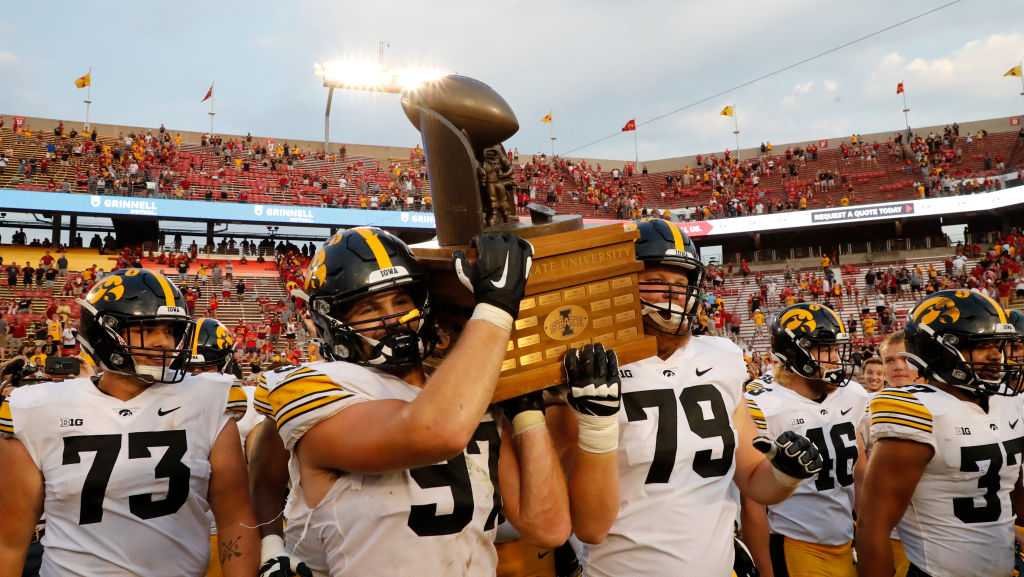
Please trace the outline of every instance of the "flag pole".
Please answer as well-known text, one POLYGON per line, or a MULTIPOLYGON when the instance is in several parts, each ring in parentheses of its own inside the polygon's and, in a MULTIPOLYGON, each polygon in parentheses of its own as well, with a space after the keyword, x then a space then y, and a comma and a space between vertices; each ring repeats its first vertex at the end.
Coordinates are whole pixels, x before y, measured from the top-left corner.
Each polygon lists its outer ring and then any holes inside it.
POLYGON ((909 120, 909 113, 910 109, 907 103, 907 97, 906 95, 907 91, 904 85, 902 93, 904 106, 903 108, 903 112, 905 116, 905 121, 908 139, 910 137, 911 131, 909 120))
MULTIPOLYGON (((214 134, 214 119, 215 115, 214 108, 215 95, 211 93, 210 104, 210 110, 208 113, 210 120, 210 137, 212 138, 214 134)), ((211 84, 211 92, 214 86, 215 85, 211 84)))
POLYGON ((1021 96, 1024 96, 1024 59, 1022 59, 1019 64, 1022 70, 1022 73, 1019 77, 1021 81, 1022 89, 1021 96))
POLYGON ((635 175, 639 170, 638 162, 638 130, 634 128, 634 169, 633 171, 635 175))
POLYGON ((555 142, 556 138, 553 132, 553 117, 552 120, 547 123, 549 127, 549 137, 552 159, 555 155, 555 142))
POLYGON ((89 82, 87 86, 87 96, 84 101, 85 107, 85 124, 84 128, 86 132, 91 131, 90 118, 90 110, 92 101, 91 98, 91 71, 92 67, 90 65, 87 75, 89 79, 89 82))
POLYGON ((735 158, 738 163, 740 157, 739 146, 739 136, 740 132, 738 126, 738 116, 733 109, 734 128, 735 142, 735 158))

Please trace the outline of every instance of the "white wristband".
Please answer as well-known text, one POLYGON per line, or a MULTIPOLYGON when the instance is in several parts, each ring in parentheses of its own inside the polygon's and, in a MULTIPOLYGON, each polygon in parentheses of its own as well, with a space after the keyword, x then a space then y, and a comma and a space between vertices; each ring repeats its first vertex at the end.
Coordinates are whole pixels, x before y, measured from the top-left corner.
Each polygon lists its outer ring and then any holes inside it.
POLYGON ((511 315, 499 308, 485 303, 476 304, 470 320, 481 320, 492 324, 507 331, 511 332, 513 326, 514 320, 511 315))
POLYGON ((284 541, 281 536, 272 534, 263 537, 261 540, 261 559, 260 564, 261 566, 269 560, 282 556, 289 556, 285 547, 284 541))
POLYGON ((581 450, 589 453, 602 454, 617 450, 619 438, 619 424, 617 415, 607 416, 598 416, 577 414, 578 428, 578 443, 581 450))

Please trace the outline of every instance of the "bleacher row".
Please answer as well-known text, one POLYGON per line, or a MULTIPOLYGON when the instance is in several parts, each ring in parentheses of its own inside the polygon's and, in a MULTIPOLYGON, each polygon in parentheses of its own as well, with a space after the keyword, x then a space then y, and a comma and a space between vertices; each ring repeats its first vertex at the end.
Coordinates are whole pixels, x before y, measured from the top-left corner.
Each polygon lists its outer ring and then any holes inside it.
MULTIPOLYGON (((430 195, 428 182, 419 180, 419 162, 413 159, 395 159, 386 163, 363 155, 339 158, 296 152, 291 163, 279 155, 274 144, 266 157, 274 157, 276 167, 271 169, 249 155, 253 144, 242 150, 243 141, 238 141, 229 161, 211 145, 183 143, 179 146, 170 145, 165 163, 150 155, 144 155, 139 168, 154 181, 166 170, 173 171, 172 183, 161 188, 163 196, 175 197, 175 188, 181 187, 183 199, 226 201, 313 206, 322 205, 359 207, 364 182, 370 189, 375 183, 384 194, 396 183, 398 174, 410 177, 422 195, 430 195), (340 188, 340 179, 345 176, 346 188, 340 188)), ((87 180, 90 173, 104 176, 109 185, 113 180, 94 151, 70 156, 67 165, 61 161, 65 144, 85 144, 89 135, 79 135, 74 139, 57 137, 51 132, 39 132, 19 135, 9 128, 1 128, 0 133, 0 150, 11 150, 7 168, 0 176, 0 186, 28 190, 62 190, 67 182, 72 192, 88 192, 87 180), (18 178, 17 165, 23 159, 47 162, 46 173, 38 172, 27 178, 18 178), (47 146, 50 142, 56 146, 56 158, 47 159, 47 146)), ((98 137, 94 148, 122 148, 126 156, 131 153, 122 139, 107 135, 98 137)), ((138 189, 134 195, 148 194, 138 189)))
MULTIPOLYGON (((162 187, 162 194, 175 197, 175 187, 183 187, 183 198, 300 205, 366 206, 363 184, 379 186, 383 194, 395 189, 399 176, 411 178, 418 202, 430 196, 428 178, 419 179, 422 169, 418 154, 384 163, 375 158, 355 156, 341 158, 303 151, 291 153, 292 163, 280 156, 281 143, 271 143, 269 156, 275 158, 275 169, 267 168, 247 153, 262 144, 239 139, 222 148, 194 143, 173 144, 173 139, 164 154, 144 155, 140 168, 155 178, 166 169, 173 171, 172 185, 162 187), (338 185, 343 175, 347 180, 344 190, 338 185), (229 158, 222 153, 229 148, 233 151, 229 158)), ((764 203, 792 201, 825 171, 853 184, 852 205, 917 197, 914 182, 922 180, 915 164, 896 155, 901 150, 912 159, 911 145, 881 145, 869 161, 854 153, 845 156, 838 145, 817 149, 817 159, 799 163, 798 177, 787 176, 787 154, 779 148, 758 157, 763 164, 774 160, 775 170, 762 176, 756 187, 747 181, 731 193, 741 199, 756 190, 764 193, 764 203)), ((45 131, 19 137, 8 127, 0 129, 1 150, 12 150, 8 168, 0 176, 0 185, 30 190, 62 190, 66 181, 73 192, 86 192, 88 174, 104 172, 96 154, 73 156, 67 166, 59 160, 68 140, 45 131), (18 182, 15 170, 20 159, 44 160, 49 142, 56 146, 56 158, 47 161, 47 174, 38 173, 18 182)), ((589 171, 597 176, 597 189, 606 191, 606 196, 616 196, 620 190, 639 197, 647 209, 680 209, 707 205, 716 197, 712 186, 703 180, 704 167, 692 166, 644 175, 637 173, 614 180, 610 171, 589 171), (695 183, 677 193, 673 188, 666 190, 666 178, 680 179, 689 171, 695 183)), ((995 159, 1003 160, 1008 170, 1017 168, 1024 157, 1024 145, 1016 131, 989 133, 983 138, 959 137, 960 162, 943 161, 944 173, 959 177, 987 177, 999 172, 985 165, 995 159)), ((574 180, 564 160, 555 158, 555 168, 538 180, 543 187, 557 181, 562 191, 555 207, 561 212, 603 218, 615 215, 613 210, 587 200, 587 183, 574 180)), ((808 204, 809 208, 838 205, 847 192, 842 186, 817 191, 808 204)), ((97 140, 98 147, 123 148, 125 156, 130 153, 122 138, 102 134, 97 140)), ((515 164, 515 178, 522 191, 539 182, 530 178, 522 165, 515 164)), ((88 141, 87 135, 78 135, 73 144, 88 141)), ((544 191, 539 191, 535 200, 545 201, 544 191)), ((403 201, 406 192, 396 191, 403 201)), ((729 199, 716 198, 720 204, 729 199)))
MULTIPOLYGON (((915 182, 923 180, 914 162, 909 164, 882 145, 873 160, 867 161, 854 154, 845 159, 838 145, 829 148, 817 149, 817 160, 807 160, 805 165, 798 163, 799 176, 789 177, 786 173, 787 161, 785 153, 769 153, 759 157, 762 162, 774 161, 775 171, 761 177, 756 189, 765 192, 763 202, 771 203, 791 201, 813 183, 822 171, 835 175, 837 184, 844 175, 853 186, 850 204, 862 204, 916 198, 915 182)), ((713 186, 702 182, 703 167, 691 167, 660 173, 624 175, 614 182, 609 171, 601 171, 597 176, 597 189, 609 184, 613 195, 619 190, 637 191, 645 207, 659 209, 679 209, 708 205, 714 197, 713 186), (666 176, 681 180, 688 169, 695 183, 677 194, 671 189, 666 190, 666 176)), ((1024 151, 1024 146, 1017 131, 987 134, 983 139, 973 138, 968 143, 966 135, 957 140, 962 152, 961 161, 944 163, 945 173, 957 178, 982 178, 1000 173, 996 168, 986 169, 986 161, 1002 159, 1008 171, 1019 167, 1024 151)), ((576 183, 563 163, 559 163, 555 174, 535 180, 535 184, 547 185, 555 177, 564 188, 556 207, 563 212, 578 212, 587 217, 609 218, 615 210, 600 207, 587 200, 586 183, 576 183), (572 198, 573 190, 579 197, 578 201, 572 198)), ((830 189, 816 189, 814 196, 808 203, 809 208, 837 206, 847 191, 838 184, 830 189)), ((748 193, 755 188, 747 181, 741 188, 748 193)), ((538 200, 542 200, 543 192, 538 191, 538 200)), ((902 145, 910 156, 909 147, 902 145)), ((894 145, 893 150, 898 152, 899 146, 894 145)), ((720 204, 727 198, 718 198, 720 204)))

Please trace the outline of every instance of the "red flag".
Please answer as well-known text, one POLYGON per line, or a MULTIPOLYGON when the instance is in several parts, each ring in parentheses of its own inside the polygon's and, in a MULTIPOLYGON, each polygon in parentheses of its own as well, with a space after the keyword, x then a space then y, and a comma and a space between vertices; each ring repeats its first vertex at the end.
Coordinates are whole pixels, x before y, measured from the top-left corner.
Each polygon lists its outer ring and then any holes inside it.
POLYGON ((900 94, 904 93, 904 84, 901 80, 901 82, 899 82, 896 89, 896 94, 900 94))
POLYGON ((622 127, 621 131, 625 132, 634 131, 636 130, 636 123, 635 119, 631 119, 622 127))
POLYGON ((211 85, 201 102, 205 102, 211 98, 213 97, 214 84, 212 82, 211 85))

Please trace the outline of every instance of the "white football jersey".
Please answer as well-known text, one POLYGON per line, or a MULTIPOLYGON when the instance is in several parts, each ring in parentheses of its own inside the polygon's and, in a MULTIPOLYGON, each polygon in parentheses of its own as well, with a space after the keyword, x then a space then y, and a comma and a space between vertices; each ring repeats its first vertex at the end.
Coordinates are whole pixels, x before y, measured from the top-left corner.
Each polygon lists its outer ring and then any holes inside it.
MULTIPOLYGON (((503 520, 497 482, 500 441, 498 426, 490 415, 485 415, 466 451, 447 461, 415 469, 372 474, 342 472, 321 502, 310 508, 301 490, 298 462, 293 456, 289 464, 292 489, 285 510, 287 544, 297 558, 306 562, 315 574, 335 577, 379 574, 384 566, 390 576, 423 575, 466 576, 495 575, 498 557, 494 545, 497 525, 503 520)), ((265 402, 262 394, 257 394, 257 407, 266 402, 272 407, 278 430, 287 448, 291 451, 309 428, 354 404, 374 400, 387 399, 414 400, 421 390, 385 372, 344 362, 317 362, 295 369, 283 376, 267 376, 265 402)))
POLYGON ((689 575, 728 576, 732 571, 734 525, 738 511, 738 497, 733 482, 737 435, 731 416, 742 401, 746 370, 741 350, 728 339, 697 335, 666 360, 653 357, 620 367, 623 407, 620 413, 619 466, 620 483, 620 512, 603 543, 590 547, 585 574, 589 577, 619 577, 627 575, 689 575))
POLYGON ((208 487, 211 476, 210 453, 214 442, 228 420, 227 403, 243 393, 228 382, 195 375, 175 384, 154 384, 129 401, 121 401, 102 392, 87 378, 18 388, 0 409, 0 429, 21 441, 45 479, 45 511, 47 519, 41 575, 96 577, 136 575, 178 577, 204 575, 209 557, 208 487))
POLYGON ((1021 472, 1021 461, 1024 454, 1024 427, 1021 423, 1024 397, 991 396, 988 401, 988 411, 930 385, 912 385, 905 387, 884 389, 872 397, 870 404, 872 443, 888 438, 906 439, 931 446, 935 451, 922 476, 898 528, 908 559, 932 577, 979 577, 1010 576, 1014 562, 1014 532, 1010 493, 1021 472))
POLYGON ((824 468, 815 478, 804 480, 790 497, 778 504, 767 507, 770 532, 806 542, 833 546, 846 544, 853 539, 854 466, 858 458, 856 427, 867 409, 868 393, 855 381, 830 393, 823 401, 817 402, 795 392, 776 381, 770 384, 757 379, 748 384, 746 395, 749 410, 761 434, 774 439, 787 430, 806 436, 817 448, 824 460, 824 468))

